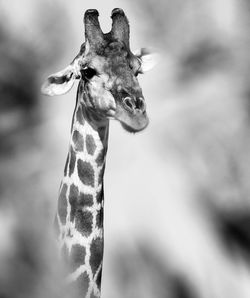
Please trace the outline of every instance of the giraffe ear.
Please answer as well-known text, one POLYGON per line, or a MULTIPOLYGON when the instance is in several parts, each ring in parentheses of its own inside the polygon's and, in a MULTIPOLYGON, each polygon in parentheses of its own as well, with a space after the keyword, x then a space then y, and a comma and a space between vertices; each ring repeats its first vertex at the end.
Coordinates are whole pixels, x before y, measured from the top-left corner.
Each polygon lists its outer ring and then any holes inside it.
POLYGON ((80 78, 80 71, 77 63, 76 62, 72 62, 71 64, 64 69, 54 74, 50 75, 44 83, 41 88, 41 92, 46 95, 50 96, 61 95, 66 93, 73 87, 74 83, 77 78, 80 78))
POLYGON ((134 53, 135 56, 140 59, 141 64, 141 68, 137 72, 142 74, 150 70, 155 67, 159 60, 159 55, 156 53, 151 52, 150 50, 146 48, 141 48, 143 49, 136 50, 134 53))

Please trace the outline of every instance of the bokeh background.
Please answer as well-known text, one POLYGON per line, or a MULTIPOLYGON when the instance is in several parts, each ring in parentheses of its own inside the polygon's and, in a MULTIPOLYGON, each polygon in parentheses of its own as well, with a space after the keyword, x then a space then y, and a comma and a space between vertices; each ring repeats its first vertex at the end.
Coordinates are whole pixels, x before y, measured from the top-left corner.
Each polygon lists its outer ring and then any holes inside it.
POLYGON ((153 0, 119 1, 75 0, 70 2, 61 0, 1 0, 0 5, 0 240, 0 297, 8 298, 67 297, 61 282, 62 269, 55 248, 52 225, 56 207, 58 190, 67 154, 71 119, 75 103, 76 85, 69 94, 54 98, 48 98, 40 94, 40 86, 47 76, 67 66, 75 56, 84 40, 83 15, 87 8, 97 8, 100 13, 100 21, 104 32, 109 31, 111 26, 110 14, 113 8, 122 7, 130 20, 132 49, 147 47, 155 49, 160 55, 159 63, 155 69, 139 78, 147 103, 150 125, 144 132, 135 135, 127 134, 116 121, 111 123, 109 148, 105 179, 105 252, 102 290, 104 298, 166 298, 250 298, 250 136, 249 132, 250 118, 250 60, 249 56, 250 48, 249 28, 250 22, 250 5, 248 0, 153 0))

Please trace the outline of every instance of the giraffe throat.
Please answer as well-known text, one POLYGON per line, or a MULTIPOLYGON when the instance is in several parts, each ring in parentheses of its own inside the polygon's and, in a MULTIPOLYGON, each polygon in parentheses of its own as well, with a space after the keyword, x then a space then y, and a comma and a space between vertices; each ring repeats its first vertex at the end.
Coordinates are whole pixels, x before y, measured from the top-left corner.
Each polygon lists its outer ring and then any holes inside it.
POLYGON ((62 258, 66 261, 66 265, 69 270, 68 280, 70 284, 77 284, 76 288, 79 290, 79 297, 100 297, 103 251, 103 206, 104 202, 103 189, 103 178, 105 167, 109 126, 108 120, 101 126, 96 125, 97 122, 93 121, 92 114, 85 109, 80 101, 78 100, 73 118, 69 151, 64 171, 64 176, 60 187, 56 219, 56 223, 59 233, 59 244, 62 258))

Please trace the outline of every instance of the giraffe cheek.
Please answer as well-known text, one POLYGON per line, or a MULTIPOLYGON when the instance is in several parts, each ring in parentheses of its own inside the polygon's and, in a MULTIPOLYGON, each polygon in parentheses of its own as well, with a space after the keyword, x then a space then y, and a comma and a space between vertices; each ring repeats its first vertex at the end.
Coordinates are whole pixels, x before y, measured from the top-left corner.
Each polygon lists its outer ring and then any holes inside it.
POLYGON ((95 87, 91 86, 91 88, 89 88, 89 98, 91 98, 93 102, 96 102, 100 95, 100 89, 95 87))
POLYGON ((103 95, 103 102, 105 106, 105 110, 107 111, 110 110, 114 110, 116 109, 116 105, 113 95, 107 90, 106 89, 103 95))
POLYGON ((91 99, 92 103, 95 108, 101 109, 103 101, 104 95, 104 89, 99 87, 95 84, 93 84, 89 90, 89 96, 91 99))
POLYGON ((94 107, 100 110, 104 111, 115 110, 116 108, 116 106, 114 98, 110 92, 108 90, 104 89, 100 89, 98 90, 92 90, 91 96, 92 96, 93 103, 94 107))

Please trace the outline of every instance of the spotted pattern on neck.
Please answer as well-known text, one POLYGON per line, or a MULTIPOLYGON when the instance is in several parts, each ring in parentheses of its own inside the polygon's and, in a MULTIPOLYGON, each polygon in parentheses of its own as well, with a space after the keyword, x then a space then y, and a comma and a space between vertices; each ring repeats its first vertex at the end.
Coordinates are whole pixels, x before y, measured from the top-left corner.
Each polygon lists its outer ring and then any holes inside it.
POLYGON ((92 121, 92 117, 91 113, 87 113, 81 102, 77 102, 72 124, 70 145, 67 159, 64 171, 64 175, 59 192, 58 206, 56 218, 57 229, 59 232, 58 238, 62 258, 65 260, 69 273, 67 279, 69 283, 78 289, 78 296, 87 298, 100 297, 102 267, 103 255, 103 206, 104 202, 103 191, 103 178, 105 167, 105 160, 107 148, 109 125, 108 120, 104 125, 100 126, 96 125, 96 121, 92 121))

